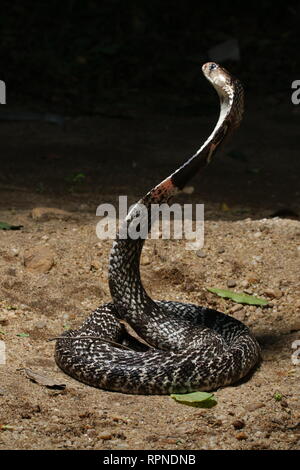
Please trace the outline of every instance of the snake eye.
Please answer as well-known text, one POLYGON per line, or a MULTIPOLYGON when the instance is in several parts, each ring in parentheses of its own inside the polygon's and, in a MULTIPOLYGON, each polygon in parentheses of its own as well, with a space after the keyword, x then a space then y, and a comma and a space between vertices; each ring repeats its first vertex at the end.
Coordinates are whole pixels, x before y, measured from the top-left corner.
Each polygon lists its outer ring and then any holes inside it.
POLYGON ((209 70, 211 71, 215 70, 218 66, 216 63, 211 63, 209 66, 209 70))

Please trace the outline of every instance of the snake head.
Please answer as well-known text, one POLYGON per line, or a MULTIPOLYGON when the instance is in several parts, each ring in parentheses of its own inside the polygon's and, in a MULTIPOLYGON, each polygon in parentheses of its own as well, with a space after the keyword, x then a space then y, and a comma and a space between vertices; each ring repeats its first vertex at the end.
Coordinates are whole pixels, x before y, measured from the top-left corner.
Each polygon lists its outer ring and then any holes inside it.
POLYGON ((214 62, 207 62, 209 63, 205 63, 202 67, 202 70, 204 75, 212 84, 217 90, 219 89, 223 89, 223 87, 227 84, 231 82, 231 76, 228 71, 216 63, 214 62))
POLYGON ((240 81, 234 77, 224 68, 214 62, 208 62, 201 67, 204 75, 213 86, 217 92, 219 96, 221 104, 221 108, 225 109, 228 123, 230 120, 230 125, 232 129, 238 127, 242 118, 244 107, 244 96, 243 87, 240 81))
POLYGON ((244 108, 243 87, 239 80, 234 77, 224 68, 214 62, 208 62, 201 67, 204 75, 213 86, 217 92, 221 101, 221 105, 230 106, 230 117, 232 127, 237 127, 241 120, 244 108))

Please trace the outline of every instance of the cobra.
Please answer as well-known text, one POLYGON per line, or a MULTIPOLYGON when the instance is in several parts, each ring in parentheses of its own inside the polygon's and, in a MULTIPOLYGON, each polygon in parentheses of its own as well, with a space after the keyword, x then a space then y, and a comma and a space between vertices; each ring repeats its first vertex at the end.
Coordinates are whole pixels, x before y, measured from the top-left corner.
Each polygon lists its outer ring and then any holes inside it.
MULTIPOLYGON (((245 324, 232 317, 212 309, 185 303, 164 300, 156 301, 150 298, 142 283, 140 272, 140 258, 144 240, 119 237, 121 232, 140 215, 140 203, 149 210, 151 205, 165 202, 181 191, 192 176, 205 167, 230 133, 240 125, 244 107, 243 88, 239 80, 218 64, 210 62, 202 66, 204 75, 217 91, 220 101, 220 115, 214 130, 198 151, 171 175, 147 193, 131 210, 125 219, 112 247, 109 263, 109 284, 112 301, 97 308, 78 329, 66 331, 57 339, 55 351, 56 362, 61 369, 72 377, 86 384, 108 390, 134 394, 163 394, 213 390, 236 382, 248 374, 260 360, 260 345, 245 324), (124 321, 136 332, 141 341, 129 334, 124 321)), ((148 218, 148 231, 151 226, 150 216, 148 218)))

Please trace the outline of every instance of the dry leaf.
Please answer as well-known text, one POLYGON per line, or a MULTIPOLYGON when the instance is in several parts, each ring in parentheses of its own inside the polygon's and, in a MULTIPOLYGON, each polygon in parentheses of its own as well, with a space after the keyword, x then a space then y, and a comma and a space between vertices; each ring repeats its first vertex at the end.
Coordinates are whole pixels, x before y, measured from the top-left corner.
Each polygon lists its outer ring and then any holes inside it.
POLYGON ((66 385, 67 384, 59 384, 51 378, 41 374, 33 371, 33 370, 25 368, 24 370, 27 377, 34 382, 52 389, 56 389, 61 390, 65 389, 66 385))

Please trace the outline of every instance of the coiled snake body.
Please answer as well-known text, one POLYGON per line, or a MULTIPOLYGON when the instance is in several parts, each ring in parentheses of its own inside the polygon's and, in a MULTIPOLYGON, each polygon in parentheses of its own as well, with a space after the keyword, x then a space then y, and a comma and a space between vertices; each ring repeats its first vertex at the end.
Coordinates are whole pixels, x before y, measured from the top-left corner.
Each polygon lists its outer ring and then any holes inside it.
MULTIPOLYGON (((56 342, 55 359, 60 368, 74 378, 92 386, 115 391, 138 394, 155 394, 182 393, 200 390, 210 390, 236 382, 247 374, 259 360, 260 350, 258 343, 244 324, 229 316, 211 309, 184 303, 168 301, 155 301, 150 298, 141 282, 139 265, 144 239, 121 238, 119 234, 113 244, 109 265, 109 283, 112 302, 97 308, 79 329, 66 331, 56 342), (148 345, 131 337, 120 320, 125 320, 148 345)), ((187 182, 200 168, 205 167, 226 136, 240 124, 243 111, 243 89, 239 81, 231 76, 225 69, 214 63, 206 63, 202 69, 205 76, 215 88, 220 98, 220 117, 213 132, 199 150, 182 166, 143 197, 128 214, 119 233, 129 225, 140 213, 140 203, 149 209, 152 203, 162 203, 167 201, 184 187, 187 182)), ((152 222, 148 222, 149 230, 152 222)))

